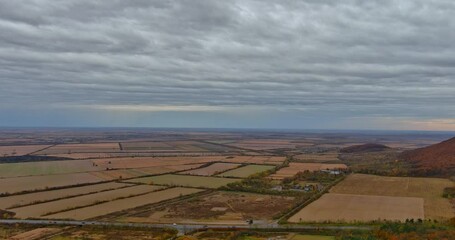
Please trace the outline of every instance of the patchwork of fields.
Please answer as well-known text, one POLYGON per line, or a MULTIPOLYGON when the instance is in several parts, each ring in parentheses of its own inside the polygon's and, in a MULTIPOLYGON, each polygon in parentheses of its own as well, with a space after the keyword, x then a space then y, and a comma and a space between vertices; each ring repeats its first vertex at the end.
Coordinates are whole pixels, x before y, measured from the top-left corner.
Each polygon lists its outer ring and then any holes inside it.
POLYGON ((185 188, 181 188, 177 187, 154 192, 134 197, 127 198, 103 203, 96 205, 63 212, 46 216, 46 218, 51 219, 69 219, 84 220, 93 218, 105 215, 116 212, 134 208, 149 204, 157 203, 163 201, 203 191, 199 189, 185 188))
POLYGON ((218 176, 223 177, 224 177, 245 178, 251 175, 258 173, 264 172, 275 168, 275 166, 261 165, 248 165, 242 167, 227 171, 218 175, 218 176))
POLYGON ((215 163, 206 167, 182 172, 182 174, 196 175, 205 176, 211 176, 216 174, 220 172, 223 172, 230 169, 235 168, 240 166, 240 164, 228 163, 215 163))
POLYGON ((34 218, 41 217, 50 213, 58 212, 74 208, 92 205, 97 203, 106 201, 110 201, 121 198, 125 198, 146 193, 155 191, 164 188, 159 186, 139 185, 113 190, 100 192, 92 194, 80 196, 73 197, 60 200, 54 201, 38 204, 17 208, 10 209, 10 211, 16 213, 16 217, 23 218, 34 218))
MULTIPOLYGON (((23 156, 24 162, 0 163, 0 209, 14 213, 16 218, 74 219, 78 220, 103 219, 137 222, 186 223, 210 224, 215 223, 247 225, 246 220, 269 222, 294 208, 342 179, 346 172, 331 172, 325 170, 344 170, 348 167, 338 157, 338 148, 349 143, 335 143, 306 140, 261 138, 255 139, 223 139, 208 141, 198 137, 185 140, 177 136, 164 141, 141 139, 133 141, 77 143, 52 145, 40 142, 27 146, 0 146, 0 157, 23 156), (29 154, 41 157, 47 161, 28 160, 29 154), (63 156, 74 159, 58 159, 48 156, 63 156), (267 177, 259 174, 267 171, 274 172, 267 177), (293 178, 298 172, 310 171, 293 178), (285 162, 290 161, 288 166, 283 167, 285 162), (321 151, 324 146, 329 149, 321 151)), ((317 200, 309 204, 288 219, 289 222, 366 222, 381 219, 403 221, 407 219, 430 219, 443 220, 455 217, 451 203, 442 196, 444 188, 455 187, 455 183, 447 179, 429 178, 385 177, 361 174, 350 174, 317 200)), ((288 239, 306 239, 313 236, 294 235, 288 239)))
POLYGON ((211 188, 218 188, 237 181, 240 181, 240 179, 227 178, 215 177, 209 177, 197 176, 183 175, 168 174, 164 175, 133 179, 134 180, 128 180, 128 182, 136 183, 153 184, 159 185, 178 186, 190 187, 211 188))
POLYGON ((17 206, 21 206, 34 203, 48 201, 75 196, 83 195, 93 193, 110 190, 122 188, 126 187, 131 186, 131 184, 112 182, 107 183, 97 184, 85 186, 69 188, 47 191, 37 192, 25 194, 18 195, 14 195, 0 198, 0 206, 5 209, 8 209, 17 206))
POLYGON ((275 179, 281 180, 285 178, 294 176, 295 175, 300 172, 309 171, 311 172, 325 170, 335 170, 340 169, 344 170, 348 167, 344 164, 335 164, 313 163, 301 163, 291 162, 288 167, 281 168, 281 169, 274 174, 270 175, 270 178, 275 179))

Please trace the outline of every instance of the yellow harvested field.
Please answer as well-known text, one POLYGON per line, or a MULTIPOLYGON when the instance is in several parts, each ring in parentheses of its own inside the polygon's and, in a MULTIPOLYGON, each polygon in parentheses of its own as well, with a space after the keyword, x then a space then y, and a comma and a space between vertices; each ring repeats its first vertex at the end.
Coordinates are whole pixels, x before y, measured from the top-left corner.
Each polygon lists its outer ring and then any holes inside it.
POLYGON ((0 157, 11 156, 19 156, 26 155, 45 148, 51 146, 49 145, 19 145, 17 146, 0 146, 0 157))
POLYGON ((45 218, 52 219, 69 219, 82 220, 89 219, 101 216, 120 211, 134 208, 139 207, 145 205, 152 204, 182 196, 204 191, 199 189, 185 188, 176 187, 178 188, 172 188, 146 194, 134 197, 117 200, 83 208, 55 214, 47 216, 45 218))
POLYGON ((228 163, 215 163, 203 168, 195 169, 183 172, 181 173, 184 174, 194 175, 207 176, 211 176, 221 172, 235 168, 239 166, 240 166, 240 164, 228 163))
POLYGON ((322 222, 327 221, 338 222, 336 221, 351 222, 360 221, 365 222, 377 220, 394 220, 403 221, 407 219, 424 219, 424 210, 423 206, 424 202, 423 198, 407 197, 373 196, 364 195, 342 194, 328 193, 304 208, 296 214, 291 217, 288 221, 293 222, 322 222))
POLYGON ((274 174, 271 175, 270 178, 279 180, 283 179, 287 177, 291 177, 295 175, 299 172, 310 171, 317 171, 331 169, 329 170, 338 169, 347 169, 347 166, 344 164, 334 164, 312 163, 299 163, 291 162, 288 167, 285 167, 279 170, 274 174))
POLYGON ((36 155, 62 154, 81 153, 107 152, 119 152, 120 148, 118 143, 91 143, 89 144, 62 144, 54 146, 53 146, 42 151, 37 152, 36 155))
POLYGON ((104 180, 99 178, 88 173, 76 173, 74 174, 53 175, 43 176, 39 176, 21 177, 0 179, 0 194, 11 193, 15 193, 24 191, 39 190, 43 190, 47 188, 59 187, 66 186, 83 184, 90 183, 100 182, 104 180))
POLYGON ((77 187, 54 190, 32 193, 17 195, 10 196, 6 197, 0 197, 0 209, 7 209, 16 206, 21 205, 19 206, 30 204, 36 202, 50 201, 51 200, 91 193, 115 189, 123 187, 130 186, 130 184, 111 182, 110 183, 106 183, 77 187))
POLYGON ((455 187, 455 183, 447 179, 429 178, 392 177, 387 177, 362 174, 352 174, 343 181, 335 186, 329 191, 332 193, 369 195, 388 196, 417 197, 425 199, 424 200, 425 219, 447 219, 455 216, 454 211, 448 199, 442 197, 444 187, 455 187))
POLYGON ((100 202, 105 201, 109 201, 120 198, 129 197, 129 196, 142 194, 158 190, 164 188, 159 186, 141 185, 130 187, 107 191, 86 195, 75 197, 28 206, 10 209, 11 211, 16 213, 15 217, 20 218, 36 218, 52 212, 56 212, 77 207, 87 206, 100 202))

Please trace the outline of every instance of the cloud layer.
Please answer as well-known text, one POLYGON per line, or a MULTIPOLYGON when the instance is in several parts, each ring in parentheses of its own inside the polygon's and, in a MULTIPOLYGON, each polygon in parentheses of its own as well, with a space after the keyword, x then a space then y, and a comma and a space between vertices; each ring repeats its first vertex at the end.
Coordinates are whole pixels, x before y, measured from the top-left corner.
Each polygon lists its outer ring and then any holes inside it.
MULTIPOLYGON (((40 0, 30 1, 0 1, 0 110, 13 114, 32 108, 71 112, 82 111, 82 116, 93 110, 127 112, 161 111, 192 112, 222 112, 234 120, 243 112, 284 112, 301 117, 317 117, 343 121, 360 118, 393 119, 420 122, 448 119, 449 126, 455 127, 451 119, 455 119, 455 3, 450 0, 383 0, 361 1, 356 0, 336 1, 311 0, 305 1, 189 1, 153 1, 145 0, 129 1, 117 0, 105 1, 85 0, 63 1, 40 0)), ((0 118, 0 122, 7 126, 15 117, 0 118)), ((270 126, 281 126, 282 121, 278 120, 270 126)), ((161 125, 151 122, 150 126, 161 125)))

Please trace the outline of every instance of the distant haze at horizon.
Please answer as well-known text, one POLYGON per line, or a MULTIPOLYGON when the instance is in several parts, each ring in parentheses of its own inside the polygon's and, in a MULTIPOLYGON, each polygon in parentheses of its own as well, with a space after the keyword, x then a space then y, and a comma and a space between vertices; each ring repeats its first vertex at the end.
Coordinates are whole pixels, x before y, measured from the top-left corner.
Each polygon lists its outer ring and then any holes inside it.
POLYGON ((38 2, 0 1, 0 127, 130 127, 296 129, 422 130, 455 131, 455 20, 452 16, 455 11, 455 3, 446 0, 358 1, 220 1, 111 1, 74 0, 61 2, 43 0, 38 2))

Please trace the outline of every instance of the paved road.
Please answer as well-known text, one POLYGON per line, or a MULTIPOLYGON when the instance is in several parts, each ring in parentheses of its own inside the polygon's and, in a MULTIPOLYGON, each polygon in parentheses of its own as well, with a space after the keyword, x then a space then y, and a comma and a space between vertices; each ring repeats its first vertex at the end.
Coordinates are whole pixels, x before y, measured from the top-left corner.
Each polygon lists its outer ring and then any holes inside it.
POLYGON ((7 224, 24 224, 47 225, 54 225, 77 226, 87 225, 102 226, 132 227, 159 228, 172 228, 177 230, 182 233, 199 229, 227 229, 225 230, 234 229, 271 229, 308 230, 324 229, 329 230, 370 230, 373 228, 369 226, 329 226, 331 225, 324 226, 302 225, 279 225, 275 223, 269 224, 254 224, 250 226, 246 225, 210 225, 188 224, 159 224, 137 223, 106 222, 98 221, 71 221, 55 220, 57 221, 49 220, 30 220, 8 219, 0 219, 0 223, 7 224))

